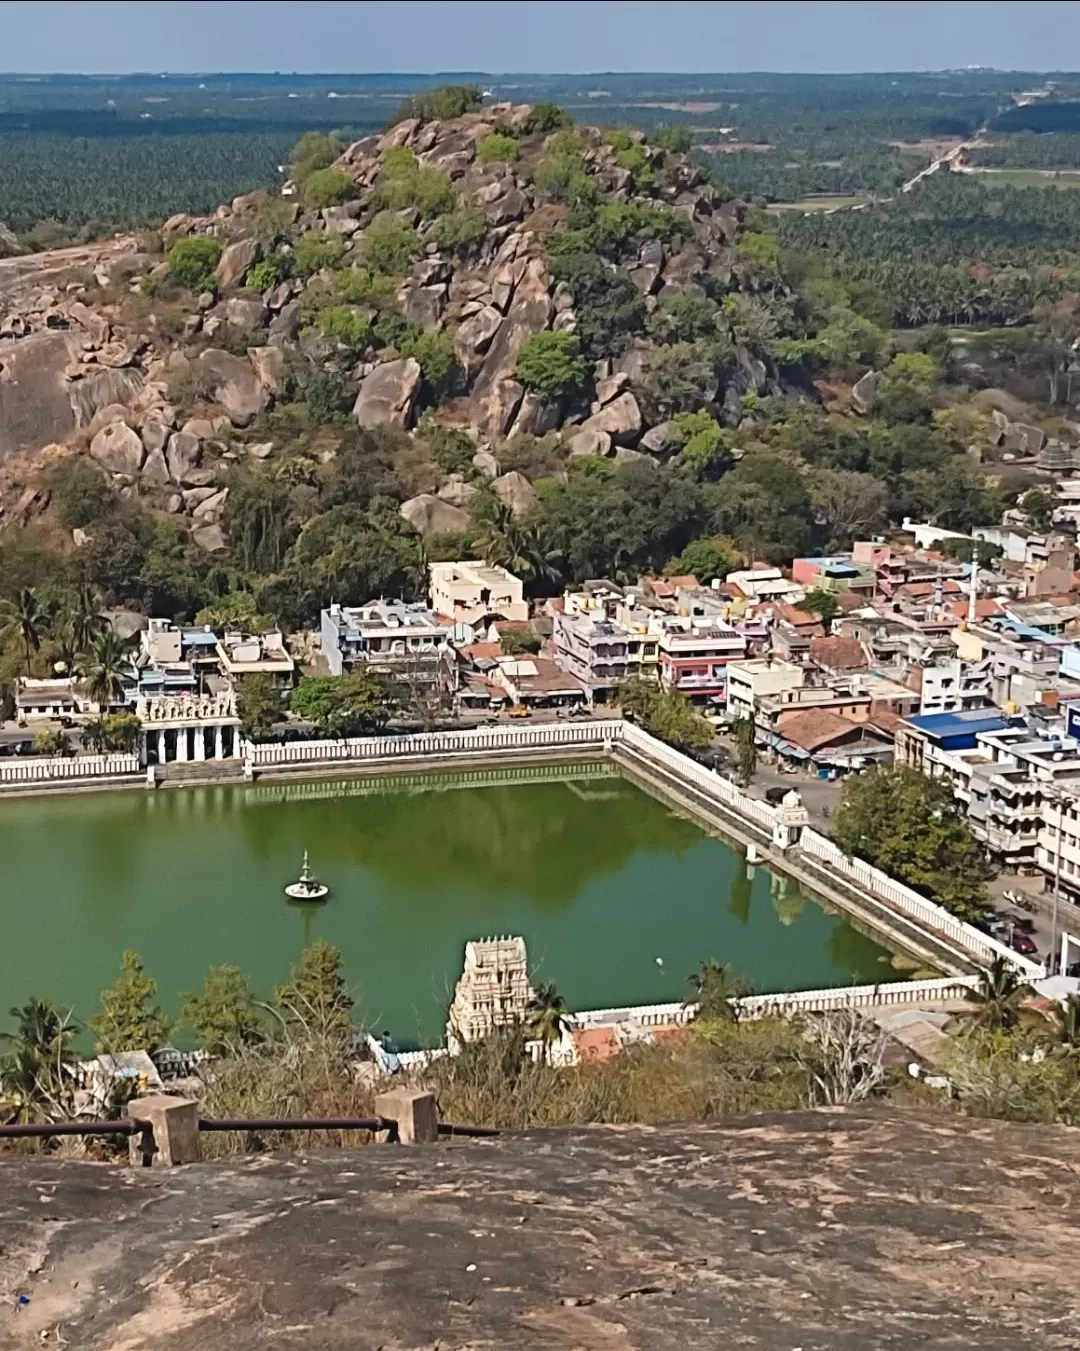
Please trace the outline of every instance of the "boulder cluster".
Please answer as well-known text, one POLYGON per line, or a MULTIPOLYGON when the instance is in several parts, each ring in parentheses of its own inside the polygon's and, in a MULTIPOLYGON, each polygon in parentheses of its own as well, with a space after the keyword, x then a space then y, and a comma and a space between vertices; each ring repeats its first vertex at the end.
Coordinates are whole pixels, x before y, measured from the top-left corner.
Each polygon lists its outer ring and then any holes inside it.
MULTIPOLYGON (((110 240, 74 259, 10 258, 0 270, 0 502, 4 501, 3 463, 58 445, 85 453, 123 492, 137 494, 157 509, 190 516, 193 538, 210 551, 224 548, 222 472, 237 457, 271 455, 273 443, 248 444, 232 432, 247 427, 281 394, 291 351, 305 352, 304 291, 321 279, 294 276, 258 293, 248 280, 269 246, 255 226, 259 198, 253 193, 206 217, 176 216, 162 227, 165 242, 208 235, 222 244, 214 289, 179 300, 167 289, 169 263, 131 239, 110 240)), ((522 344, 544 331, 574 334, 580 323, 572 288, 554 280, 544 237, 563 222, 567 207, 541 198, 525 165, 494 161, 477 148, 500 129, 524 129, 533 113, 528 105, 501 104, 445 121, 406 120, 349 146, 334 167, 352 180, 351 200, 319 210, 304 208, 294 193, 281 204, 285 225, 276 246, 292 250, 304 235, 340 236, 346 254, 361 258, 365 230, 388 216, 418 229, 423 251, 397 286, 397 311, 417 329, 449 338, 459 371, 454 396, 435 412, 440 422, 466 432, 476 444, 475 469, 491 478, 498 496, 519 516, 532 508, 536 493, 522 473, 499 474, 499 449, 509 438, 558 434, 568 456, 667 456, 681 444, 672 422, 656 416, 638 386, 654 348, 643 336, 618 356, 594 363, 584 395, 563 405, 526 390, 515 369, 522 344), (444 248, 417 207, 390 212, 379 205, 389 151, 410 150, 417 164, 447 174, 460 207, 482 213, 483 237, 463 256, 444 248)), ((646 162, 666 165, 646 194, 634 194, 633 177, 598 129, 578 128, 585 168, 608 203, 641 203, 681 214, 689 224, 669 242, 652 236, 631 241, 627 256, 604 265, 628 277, 650 311, 674 297, 703 294, 710 279, 725 287, 742 286, 736 245, 747 207, 712 186, 692 159, 652 147, 639 132, 629 134, 646 162)), ((424 389, 420 362, 390 346, 370 354, 350 372, 358 387, 352 415, 360 426, 415 427, 424 389)), ((452 474, 440 488, 405 502, 402 515, 424 532, 465 528, 473 486, 452 474)), ((721 420, 737 426, 743 394, 778 392, 775 372, 749 350, 738 346, 729 372, 712 392, 721 420)))

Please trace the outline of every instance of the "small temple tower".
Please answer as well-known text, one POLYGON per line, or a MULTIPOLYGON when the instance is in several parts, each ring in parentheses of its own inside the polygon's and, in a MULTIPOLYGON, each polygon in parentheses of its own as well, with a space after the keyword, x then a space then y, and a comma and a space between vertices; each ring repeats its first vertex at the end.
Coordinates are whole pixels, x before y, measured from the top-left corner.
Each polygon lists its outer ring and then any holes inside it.
POLYGON ((803 829, 808 825, 808 814, 797 792, 793 788, 785 794, 780 805, 776 808, 773 827, 773 844, 781 850, 785 850, 798 843, 803 829))
POLYGON ((452 1053, 459 1051, 464 1043, 480 1039, 496 1028, 522 1021, 533 993, 528 974, 526 946, 523 937, 494 937, 466 943, 464 971, 457 984, 449 1013, 447 1028, 448 1046, 452 1053))

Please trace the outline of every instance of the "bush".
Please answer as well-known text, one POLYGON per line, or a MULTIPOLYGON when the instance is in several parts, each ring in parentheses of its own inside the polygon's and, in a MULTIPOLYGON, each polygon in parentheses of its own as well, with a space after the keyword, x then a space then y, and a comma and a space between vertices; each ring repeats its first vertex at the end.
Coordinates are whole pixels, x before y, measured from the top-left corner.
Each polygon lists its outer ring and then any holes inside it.
POLYGON ((384 178, 376 193, 376 205, 396 212, 414 206, 426 217, 434 217, 453 210, 456 200, 451 181, 447 174, 432 167, 419 165, 411 151, 404 147, 393 147, 387 153, 384 163, 384 178))
POLYGON ((391 278, 380 273, 374 273, 368 268, 361 266, 342 268, 335 274, 334 281, 338 293, 343 301, 352 304, 369 306, 375 309, 393 308, 396 303, 396 287, 391 278))
POLYGON ((63 525, 69 529, 84 528, 101 523, 111 515, 116 503, 115 495, 104 474, 84 458, 72 458, 57 462, 48 473, 47 485, 52 495, 52 501, 63 525))
POLYGON ((319 311, 315 318, 315 326, 326 336, 334 339, 354 354, 362 353, 370 343, 373 336, 371 325, 367 317, 359 310, 346 305, 328 307, 319 311))
POLYGON ((527 127, 528 134, 532 135, 549 133, 560 128, 572 126, 572 119, 569 113, 557 104, 550 101, 543 101, 534 105, 527 127))
POLYGON ((342 142, 334 136, 318 132, 307 132, 290 152, 290 169, 293 180, 302 187, 308 178, 315 172, 331 166, 345 148, 342 142))
POLYGON ((437 399, 448 385, 452 374, 456 367, 456 359, 451 338, 446 333, 427 331, 405 340, 400 346, 403 355, 413 358, 420 364, 423 379, 437 399))
POLYGON ((325 268, 332 268, 344 256, 345 246, 343 238, 337 234, 325 234, 307 233, 296 242, 294 253, 294 264, 297 274, 306 278, 325 268))
POLYGON ((436 426, 429 439, 429 447, 432 458, 445 473, 466 475, 472 471, 472 461, 476 451, 476 446, 467 434, 457 429, 436 426))
POLYGON ((263 260, 255 264, 248 272, 245 284, 247 289, 260 293, 273 289, 284 279, 285 271, 281 257, 271 257, 263 260))
POLYGON ((585 382, 586 368, 577 337, 572 334, 545 331, 537 334, 522 344, 517 357, 515 373, 527 389, 552 402, 568 399, 581 390, 585 382))
POLYGON ((372 223, 364 232, 361 240, 360 249, 363 260, 374 271, 391 276, 401 276, 409 271, 413 262, 422 253, 422 245, 418 233, 410 226, 398 220, 379 220, 372 223))
POLYGON ((519 154, 519 148, 515 137, 494 131, 482 139, 477 146, 477 158, 482 163, 505 162, 511 162, 517 159, 519 154))
POLYGON ((472 207, 460 207, 439 216, 434 229, 435 238, 440 248, 460 258, 466 255, 483 240, 486 232, 486 221, 482 211, 472 207))
POLYGON ((483 97, 477 85, 447 85, 426 93, 406 99, 400 106, 392 121, 392 125, 411 118, 417 118, 422 121, 450 119, 479 108, 483 97))
POLYGON ((682 154, 689 154, 693 143, 693 134, 690 127, 679 125, 659 128, 651 135, 654 143, 667 151, 682 154))
POLYGON ((354 185, 349 175, 338 169, 327 167, 313 172, 305 180, 303 190, 306 205, 312 209, 321 209, 340 204, 352 196, 354 185))
POLYGON ((170 250, 168 256, 170 275, 173 281, 196 294, 216 288, 215 271, 222 252, 222 244, 216 239, 199 236, 178 241, 170 250))

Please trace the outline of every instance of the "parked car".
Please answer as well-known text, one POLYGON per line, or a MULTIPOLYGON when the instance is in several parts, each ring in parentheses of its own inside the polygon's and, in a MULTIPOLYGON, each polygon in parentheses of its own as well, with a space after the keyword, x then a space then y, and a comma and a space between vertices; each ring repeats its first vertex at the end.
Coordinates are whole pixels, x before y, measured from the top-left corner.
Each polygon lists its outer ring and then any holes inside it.
POLYGON ((515 719, 519 719, 530 718, 532 715, 531 711, 526 705, 516 705, 509 709, 507 717, 515 719))
POLYGON ((1015 951, 1027 956, 1038 956, 1037 945, 1029 935, 1014 929, 1010 944, 1015 951))
POLYGON ((782 785, 776 785, 766 789, 765 794, 765 800, 769 803, 775 805, 779 804, 790 790, 786 787, 782 785))

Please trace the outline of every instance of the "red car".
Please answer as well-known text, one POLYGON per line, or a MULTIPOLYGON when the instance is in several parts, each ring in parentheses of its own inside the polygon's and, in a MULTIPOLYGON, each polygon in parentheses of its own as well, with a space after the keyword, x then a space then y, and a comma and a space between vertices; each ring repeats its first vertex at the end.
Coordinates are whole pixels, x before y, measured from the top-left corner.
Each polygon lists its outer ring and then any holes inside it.
POLYGON ((1011 948, 1025 956, 1038 956, 1037 945, 1029 935, 1019 930, 1014 930, 1011 939, 1011 948))

